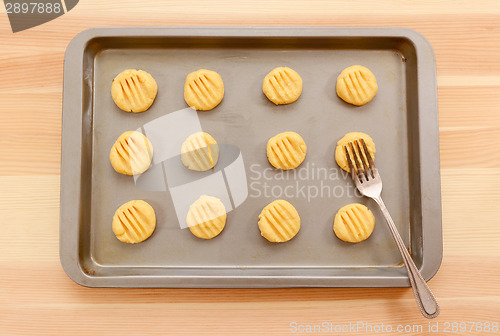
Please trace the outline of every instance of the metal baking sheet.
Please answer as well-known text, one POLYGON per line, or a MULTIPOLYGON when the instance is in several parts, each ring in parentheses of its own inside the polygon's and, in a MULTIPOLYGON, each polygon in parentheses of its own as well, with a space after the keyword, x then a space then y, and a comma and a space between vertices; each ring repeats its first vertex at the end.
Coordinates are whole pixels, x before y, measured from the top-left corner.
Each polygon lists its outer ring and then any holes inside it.
POLYGON ((93 287, 283 287, 306 286, 331 287, 378 287, 409 286, 405 268, 389 230, 375 203, 356 194, 352 181, 334 162, 335 143, 347 132, 360 131, 371 135, 377 147, 376 161, 384 182, 383 197, 407 246, 425 279, 430 279, 439 268, 442 256, 441 214, 435 54, 427 40, 412 29, 394 28, 97 28, 84 31, 71 41, 65 54, 61 183, 60 253, 62 265, 69 277, 81 285, 93 287), (159 86, 157 99, 147 112, 135 114, 121 111, 113 102, 110 93, 111 82, 118 73, 127 68, 142 69, 152 74, 159 86), (115 173, 109 162, 109 150, 118 136, 129 129, 145 132, 155 147, 153 167, 139 179, 115 173), (115 238, 111 228, 112 216, 120 205, 132 199, 143 199, 154 207, 157 217, 157 229, 149 239, 139 244, 125 244, 115 238), (197 191, 222 198, 229 211, 226 227, 220 235, 209 241, 196 238, 182 224, 186 204, 197 199, 197 191), (208 132, 221 144, 221 160, 214 171, 195 176, 182 167, 176 153, 180 136, 192 127, 208 132), (261 237, 257 224, 259 213, 265 205, 277 198, 287 199, 296 207, 301 217, 301 229, 297 236, 287 243, 273 244, 261 237), (219 106, 208 112, 189 110, 183 98, 183 84, 187 74, 201 68, 216 70, 224 79, 225 97, 219 106), (371 237, 362 243, 348 244, 336 238, 332 230, 333 218, 339 208, 351 202, 359 202, 368 206, 376 216, 376 227, 371 237), (356 63, 372 69, 380 89, 371 103, 361 107, 345 104, 335 93, 336 78, 342 69, 356 63), (272 168, 267 161, 265 148, 268 138, 285 130, 301 133, 308 146, 307 158, 297 170, 284 174, 272 168), (298 101, 289 105, 275 106, 262 94, 262 80, 269 71, 278 66, 290 66, 302 76, 304 90, 298 101))

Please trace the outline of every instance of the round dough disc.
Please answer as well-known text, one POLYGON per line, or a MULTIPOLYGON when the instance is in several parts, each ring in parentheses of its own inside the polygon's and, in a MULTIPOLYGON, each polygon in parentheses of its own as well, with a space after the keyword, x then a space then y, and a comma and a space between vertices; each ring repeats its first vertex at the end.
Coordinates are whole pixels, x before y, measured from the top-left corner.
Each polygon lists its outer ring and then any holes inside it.
POLYGON ((259 215, 259 220, 258 225, 262 236, 271 242, 285 242, 291 240, 300 231, 300 218, 298 213, 292 204, 284 200, 276 200, 266 206, 259 215))
POLYGON ((112 225, 112 229, 117 238, 121 241, 127 243, 138 243, 143 241, 150 237, 154 231, 156 226, 156 218, 154 210, 149 204, 142 200, 134 200, 124 204, 117 209, 114 215, 112 225))
POLYGON ((128 69, 117 75, 113 81, 111 88, 112 97, 116 105, 121 109, 128 112, 133 112, 137 113, 146 111, 153 103, 157 94, 157 84, 153 77, 148 73, 142 70, 128 69))
POLYGON ((352 203, 341 208, 335 216, 333 228, 335 235, 340 239, 347 242, 356 243, 367 239, 373 233, 375 222, 375 218, 372 212, 364 205, 357 203, 352 203))
POLYGON ((304 141, 300 135, 294 132, 283 132, 269 139, 267 146, 267 156, 270 163, 276 168, 286 170, 297 168, 304 160, 306 155, 307 147, 304 141))
POLYGON ((186 218, 187 224, 190 230, 196 237, 204 239, 211 239, 219 235, 225 226, 227 216, 225 208, 222 202, 218 198, 206 195, 202 195, 199 199, 194 202, 190 207, 186 218))
POLYGON ((184 165, 191 170, 200 171, 206 171, 213 168, 217 163, 219 155, 219 148, 214 138, 209 134, 205 132, 198 132, 189 136, 182 145, 181 150, 181 159, 184 165))
POLYGON ((337 79, 336 91, 338 96, 346 102, 358 106, 364 105, 372 100, 375 96, 378 90, 378 86, 374 74, 366 67, 359 65, 353 65, 343 70, 340 74, 337 79))
POLYGON ((143 134, 136 131, 128 131, 121 134, 112 147, 110 153, 110 161, 114 169, 119 173, 126 175, 136 175, 141 174, 149 168, 153 157, 153 148, 151 142, 143 134))
POLYGON ((184 97, 187 104, 191 107, 193 107, 197 110, 202 110, 204 111, 213 109, 221 102, 224 96, 224 86, 222 78, 217 72, 205 69, 201 69, 187 75, 184 88, 184 97))
POLYGON ((298 73, 292 69, 287 67, 277 67, 266 75, 263 81, 263 91, 267 98, 276 105, 293 103, 300 97, 302 90, 303 82, 302 84, 302 79, 298 73))

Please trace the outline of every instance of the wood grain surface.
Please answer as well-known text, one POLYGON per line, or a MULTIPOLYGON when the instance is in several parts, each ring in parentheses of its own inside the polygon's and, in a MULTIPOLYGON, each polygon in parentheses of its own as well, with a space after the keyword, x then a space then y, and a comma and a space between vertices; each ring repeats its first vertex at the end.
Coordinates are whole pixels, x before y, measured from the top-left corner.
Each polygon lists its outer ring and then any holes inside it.
MULTIPOLYGON (((330 322, 336 325, 361 322, 372 324, 422 326, 422 334, 428 330, 428 321, 421 317, 410 288, 358 289, 227 289, 213 290, 189 289, 88 289, 73 283, 62 270, 58 255, 59 191, 63 57, 66 46, 75 35, 86 28, 104 26, 367 26, 410 27, 424 34, 434 47, 437 60, 441 150, 444 256, 440 270, 429 284, 441 304, 441 315, 431 323, 438 323, 441 335, 449 322, 449 334, 469 334, 479 329, 463 333, 452 329, 452 322, 500 323, 500 152, 498 144, 500 128, 500 6, 499 0, 415 1, 316 1, 260 1, 128 1, 81 0, 75 8, 62 17, 32 29, 12 34, 5 12, 0 15, 0 335, 138 335, 203 334, 231 335, 258 334, 267 335, 292 333, 291 322, 305 325, 330 322)), ((343 334, 368 335, 376 333, 363 330, 343 334)), ((485 326, 480 334, 494 334, 493 329, 487 332, 485 326)))

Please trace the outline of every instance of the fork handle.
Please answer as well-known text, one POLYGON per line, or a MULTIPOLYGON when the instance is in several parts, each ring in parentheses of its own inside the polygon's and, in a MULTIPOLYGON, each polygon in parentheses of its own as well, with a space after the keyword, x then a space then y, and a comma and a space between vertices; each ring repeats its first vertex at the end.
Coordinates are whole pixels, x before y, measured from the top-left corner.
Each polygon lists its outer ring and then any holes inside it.
POLYGON ((419 307, 424 317, 431 319, 437 317, 440 311, 438 303, 430 289, 426 283, 412 259, 396 227, 392 218, 381 197, 380 196, 373 198, 379 206, 389 226, 391 232, 401 253, 405 266, 406 266, 410 282, 412 287, 419 307))

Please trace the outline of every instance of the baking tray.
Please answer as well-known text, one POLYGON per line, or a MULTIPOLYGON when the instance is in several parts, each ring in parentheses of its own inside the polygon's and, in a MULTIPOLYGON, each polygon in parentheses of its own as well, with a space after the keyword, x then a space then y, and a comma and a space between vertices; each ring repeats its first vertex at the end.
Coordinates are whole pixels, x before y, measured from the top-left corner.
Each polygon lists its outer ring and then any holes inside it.
POLYGON ((80 33, 68 44, 64 64, 63 131, 61 177, 60 257, 64 270, 78 284, 93 287, 283 287, 306 286, 331 287, 379 287, 410 286, 398 249, 375 202, 355 194, 352 181, 334 162, 335 143, 347 132, 360 131, 370 134, 377 145, 377 164, 384 182, 383 197, 403 238, 424 278, 429 279, 438 271, 442 257, 442 248, 436 69, 432 47, 424 37, 413 30, 401 28, 95 28, 80 33), (183 201, 192 201, 199 196, 181 191, 193 181, 201 185, 199 193, 210 193, 211 187, 201 182, 217 176, 226 184, 211 193, 222 199, 230 210, 225 230, 217 237, 207 241, 196 238, 182 225, 183 201), (195 176, 177 171, 180 160, 175 154, 178 139, 168 139, 171 132, 187 130, 193 125, 211 133, 221 146, 221 160, 214 171, 195 176), (152 74, 158 83, 158 95, 152 107, 145 113, 134 114, 120 111, 111 100, 110 85, 115 75, 127 68, 142 69, 152 74), (155 152, 153 168, 138 179, 118 174, 111 167, 108 156, 112 144, 122 132, 136 129, 151 137, 155 152), (111 229, 112 216, 119 205, 133 199, 144 199, 155 208, 158 228, 149 239, 139 244, 123 244, 115 238, 111 229), (271 244, 261 237, 257 224, 258 215, 264 206, 276 198, 288 199, 301 215, 301 230, 293 240, 282 244, 271 244), (201 68, 215 70, 223 77, 226 92, 222 103, 212 111, 197 113, 187 108, 182 95, 186 74, 201 68), (302 135, 308 146, 307 158, 294 174, 282 176, 267 163, 265 147, 269 137, 284 131, 295 131, 302 135), (335 237, 332 230, 333 217, 339 208, 351 202, 360 202, 371 208, 376 218, 376 226, 371 238, 359 244, 344 243, 335 237), (344 103, 335 93, 336 78, 342 69, 356 63, 370 68, 377 78, 379 93, 368 105, 357 107, 344 103), (298 101, 290 105, 276 106, 267 100, 261 89, 263 77, 276 66, 290 66, 303 77, 304 89, 298 101), (174 119, 176 113, 185 117, 174 119))

